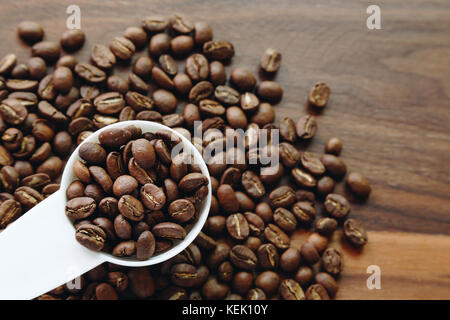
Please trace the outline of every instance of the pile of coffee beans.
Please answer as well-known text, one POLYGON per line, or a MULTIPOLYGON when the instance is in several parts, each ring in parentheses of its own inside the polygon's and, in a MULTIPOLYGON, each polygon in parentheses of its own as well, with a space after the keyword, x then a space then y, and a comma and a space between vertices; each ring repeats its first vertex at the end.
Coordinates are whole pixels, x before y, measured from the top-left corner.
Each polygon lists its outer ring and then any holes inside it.
POLYGON ((183 240, 187 232, 185 228, 195 222, 202 202, 208 194, 208 179, 194 163, 190 164, 187 153, 180 152, 172 159, 174 147, 181 143, 181 139, 167 130, 161 130, 154 133, 147 132, 143 134, 141 128, 131 125, 123 129, 106 129, 99 134, 99 143, 86 142, 81 145, 79 151, 80 160, 76 161, 73 168, 74 173, 78 180, 73 181, 66 190, 67 199, 66 214, 75 224, 77 241, 91 250, 111 252, 117 257, 127 257, 135 255, 138 260, 147 260, 155 254, 165 251, 173 246, 173 242, 183 240))
MULTIPOLYGON (((367 234, 360 222, 350 217, 351 204, 343 195, 334 192, 336 184, 343 180, 355 196, 366 199, 372 191, 368 180, 358 172, 349 173, 340 153, 344 144, 334 136, 326 143, 325 154, 320 155, 304 150, 319 128, 315 115, 305 114, 296 120, 284 116, 276 123, 276 105, 283 98, 283 89, 274 79, 282 61, 281 53, 272 47, 265 51, 258 63, 265 80, 259 81, 253 71, 245 67, 229 65, 236 51, 229 41, 214 39, 211 27, 206 22, 192 22, 181 14, 175 14, 170 17, 154 16, 142 19, 141 26, 128 28, 109 43, 93 45, 90 62, 79 62, 70 54, 61 55, 61 48, 67 53, 82 47, 85 40, 83 31, 65 31, 59 43, 45 40, 43 27, 28 21, 19 25, 18 35, 32 46, 32 57, 27 63, 18 63, 15 54, 7 54, 0 62, 0 126, 2 135, 0 180, 4 190, 1 196, 0 227, 4 228, 31 207, 56 190, 64 159, 82 141, 95 130, 116 122, 136 119, 160 122, 187 137, 204 155, 212 180, 213 194, 209 218, 195 242, 174 258, 159 265, 140 268, 128 268, 107 263, 99 266, 80 277, 43 295, 39 299, 293 299, 329 299, 336 295, 344 257, 339 250, 329 243, 334 231, 341 226, 348 242, 358 248, 367 243, 367 234), (299 229, 311 231, 307 240, 299 248, 291 244, 292 235, 299 229), (113 74, 114 65, 130 63, 130 73, 125 77, 113 74), (265 162, 261 154, 278 155, 281 161, 274 164, 265 162), (261 145, 260 132, 268 132, 267 145, 261 145), (227 148, 226 143, 231 141, 244 147, 227 148), (51 65, 56 62, 55 69, 47 75, 51 65)), ((151 232, 158 250, 158 236, 154 228, 161 221, 177 223, 168 216, 152 217, 157 210, 148 209, 140 192, 127 193, 129 184, 145 186, 130 168, 134 142, 147 140, 156 151, 162 137, 148 137, 144 134, 123 142, 124 148, 95 145, 105 151, 101 159, 84 159, 77 164, 79 182, 70 187, 75 197, 71 210, 94 203, 81 199, 92 198, 98 207, 92 221, 78 226, 83 234, 77 235, 80 241, 97 250, 102 249, 100 244, 85 235, 93 233, 101 239, 121 238, 120 234, 148 244, 151 232), (147 209, 146 218, 136 222, 128 207, 119 208, 122 197, 133 198, 147 209), (124 173, 117 174, 108 169, 108 158, 116 159, 126 157, 124 173), (103 208, 109 196, 117 201, 116 215, 103 208), (119 230, 115 225, 128 226, 119 230)), ((158 163, 157 193, 164 193, 166 198, 165 213, 170 212, 169 194, 172 187, 180 187, 181 176, 173 175, 170 164, 161 159, 158 163)), ((322 81, 312 88, 307 100, 313 108, 326 108, 331 89, 322 81)), ((192 202, 191 193, 181 192, 178 197, 192 202)), ((128 245, 115 252, 131 252, 128 245)), ((102 250, 113 250, 106 240, 102 250)))

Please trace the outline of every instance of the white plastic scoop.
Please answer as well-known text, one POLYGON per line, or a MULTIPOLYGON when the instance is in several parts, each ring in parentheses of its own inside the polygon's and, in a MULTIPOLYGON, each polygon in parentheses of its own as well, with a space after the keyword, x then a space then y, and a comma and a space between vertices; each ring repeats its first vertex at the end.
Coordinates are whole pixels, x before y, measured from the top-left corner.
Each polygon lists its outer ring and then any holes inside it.
MULTIPOLYGON (((34 207, 0 233, 0 250, 1 254, 0 265, 0 299, 32 299, 57 287, 77 277, 104 262, 133 267, 153 265, 168 260, 179 253, 192 243, 201 230, 208 216, 211 199, 211 182, 208 187, 208 194, 199 211, 198 219, 184 240, 173 246, 170 250, 156 255, 145 261, 139 261, 133 258, 119 258, 103 252, 93 252, 79 244, 75 239, 75 228, 65 214, 65 206, 67 201, 65 192, 70 183, 76 179, 72 170, 74 162, 78 159, 78 146, 67 162, 63 174, 59 190, 34 207)), ((145 121, 128 121, 117 123, 101 129, 90 135, 84 142, 98 142, 98 134, 106 129, 115 128, 123 128, 130 125, 134 125, 141 128, 143 133, 161 130, 169 130, 174 134, 182 139, 183 150, 190 152, 193 156, 194 163, 199 165, 203 174, 210 180, 208 169, 200 154, 190 141, 172 129, 157 123, 145 121)))

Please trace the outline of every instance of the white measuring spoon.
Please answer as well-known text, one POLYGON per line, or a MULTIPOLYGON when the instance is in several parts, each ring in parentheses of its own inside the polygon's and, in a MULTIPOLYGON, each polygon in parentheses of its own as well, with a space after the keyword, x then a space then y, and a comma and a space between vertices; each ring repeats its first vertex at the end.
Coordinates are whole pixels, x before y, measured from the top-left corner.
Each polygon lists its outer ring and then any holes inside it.
POLYGON ((0 267, 0 299, 32 299, 57 287, 73 279, 95 267, 105 262, 134 267, 153 265, 168 260, 179 253, 192 243, 201 230, 208 216, 211 200, 211 184, 208 169, 199 151, 194 147, 190 141, 175 131, 161 124, 147 121, 126 121, 110 125, 97 131, 89 136, 84 142, 98 142, 98 136, 103 130, 113 128, 123 128, 130 125, 134 125, 141 128, 143 133, 161 130, 169 130, 183 141, 183 150, 192 153, 194 162, 200 166, 202 173, 209 179, 208 194, 199 211, 198 219, 185 238, 169 250, 144 261, 139 261, 132 258, 119 258, 103 252, 93 252, 79 244, 75 239, 75 229, 65 213, 65 205, 67 201, 65 193, 70 183, 76 179, 73 173, 73 164, 78 158, 79 145, 66 163, 59 190, 31 209, 22 217, 13 223, 0 233, 0 250, 1 254, 0 267))

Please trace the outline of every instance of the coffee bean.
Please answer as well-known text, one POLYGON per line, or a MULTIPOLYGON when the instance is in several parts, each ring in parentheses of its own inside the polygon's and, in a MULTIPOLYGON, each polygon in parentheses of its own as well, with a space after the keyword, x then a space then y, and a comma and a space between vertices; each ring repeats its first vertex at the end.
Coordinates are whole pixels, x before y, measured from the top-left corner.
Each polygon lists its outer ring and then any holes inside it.
POLYGON ((238 213, 228 216, 226 223, 226 224, 229 235, 235 239, 240 240, 242 240, 248 237, 250 232, 248 223, 244 215, 243 215, 239 213, 238 213))
POLYGON ((284 230, 289 232, 295 230, 297 226, 297 222, 295 217, 289 210, 280 207, 275 210, 273 217, 274 220, 277 225, 284 230))
POLYGON ((194 25, 187 19, 182 15, 177 13, 175 13, 170 17, 169 22, 171 28, 175 31, 179 33, 186 34, 192 32, 194 28, 194 25))
POLYGON ((0 204, 0 229, 4 229, 8 225, 18 219, 22 213, 22 209, 20 203, 12 199, 10 199, 5 201, 0 204))
POLYGON ((326 83, 322 82, 317 82, 313 88, 312 88, 308 98, 308 102, 314 106, 321 108, 325 107, 328 101, 330 93, 330 89, 326 83))
POLYGON ((184 95, 188 94, 192 87, 192 82, 189 76, 183 73, 178 73, 173 79, 173 83, 176 89, 180 94, 184 95))
POLYGON ((230 42, 226 41, 217 41, 211 40, 213 41, 208 41, 203 44, 203 53, 207 56, 209 60, 217 60, 222 61, 230 59, 234 56, 234 48, 232 44, 230 42))
POLYGON ((207 81, 202 81, 193 86, 189 93, 189 101, 193 103, 197 103, 201 100, 208 98, 213 92, 214 89, 211 83, 207 81))
POLYGON ((94 225, 88 224, 84 224, 77 228, 76 233, 76 240, 81 244, 91 250, 96 251, 101 251, 103 248, 106 241, 106 235, 104 231, 99 227, 94 225))
POLYGON ((317 130, 317 124, 315 119, 314 116, 307 115, 300 117, 297 122, 296 127, 297 131, 297 135, 300 139, 305 140, 311 139, 315 134, 317 130))
POLYGON ((265 188, 261 181, 257 175, 251 171, 246 171, 242 174, 241 181, 241 182, 245 190, 251 197, 255 199, 259 199, 263 197, 266 193, 265 188))
POLYGON ((190 201, 186 199, 178 199, 170 203, 169 207, 168 212, 172 219, 178 223, 185 223, 192 219, 194 217, 195 213, 195 208, 191 201, 190 201))
POLYGON ((170 40, 169 36, 165 33, 160 33, 153 35, 150 41, 149 50, 152 56, 158 56, 166 52, 170 49, 170 40))
POLYGON ((65 31, 64 31, 61 37, 60 42, 61 45, 65 51, 70 51, 68 52, 79 50, 83 45, 85 41, 85 35, 83 31, 79 29, 69 29, 65 31))
POLYGON ((178 286, 185 287, 191 287, 195 285, 197 281, 198 277, 197 269, 195 266, 185 263, 180 263, 172 266, 170 272, 171 279, 174 284, 178 286))
POLYGON ((100 164, 104 162, 106 158, 106 152, 104 149, 100 144, 91 142, 86 142, 80 146, 79 153, 80 158, 81 158, 86 161, 90 164, 100 164))
POLYGON ((126 218, 131 220, 134 221, 141 221, 144 217, 144 208, 141 202, 141 201, 130 195, 125 195, 120 198, 118 205, 118 208, 121 214, 125 216, 126 218))
POLYGON ((279 144, 279 154, 283 165, 290 168, 296 166, 300 159, 301 155, 299 151, 291 144, 289 143, 283 142, 279 144))
POLYGON ((38 86, 38 82, 34 80, 20 79, 8 79, 6 82, 6 88, 11 91, 36 91, 36 90, 38 86))
POLYGON ((371 187, 369 182, 366 177, 361 174, 362 173, 354 172, 350 172, 346 178, 346 184, 354 194, 362 198, 367 198, 369 195, 371 191, 371 187))
POLYGON ((297 269, 299 265, 301 260, 301 256, 300 251, 296 249, 291 247, 292 248, 289 248, 281 255, 280 260, 280 266, 283 271, 288 272, 293 272, 297 269))
POLYGON ((217 191, 217 197, 220 205, 222 209, 223 210, 227 213, 233 213, 237 212, 239 208, 239 204, 236 197, 235 193, 231 186, 227 184, 222 184, 224 185, 220 185, 217 191))
POLYGON ((93 214, 96 208, 96 204, 94 199, 87 197, 78 197, 68 201, 65 208, 66 214, 70 219, 77 220, 84 219, 88 217, 93 214))
POLYGON ((168 27, 169 23, 168 19, 164 17, 155 15, 156 16, 152 16, 146 17, 141 20, 141 24, 143 28, 150 32, 159 32, 163 31, 168 27))
POLYGON ((26 42, 30 43, 34 43, 42 40, 44 35, 44 31, 41 25, 35 22, 31 21, 24 21, 19 24, 17 29, 19 37, 26 42))
POLYGON ((178 71, 178 68, 176 62, 171 56, 167 54, 164 54, 159 57, 159 63, 163 71, 172 77, 176 75, 178 71))
POLYGON ((308 266, 302 265, 297 271, 295 275, 295 280, 303 287, 309 286, 307 285, 310 284, 314 276, 312 269, 308 266))
POLYGON ((77 63, 77 58, 72 55, 65 55, 58 59, 58 60, 56 64, 56 67, 60 67, 63 66, 67 67, 72 70, 73 70, 75 66, 77 63))
POLYGON ((50 41, 42 41, 33 45, 31 52, 32 56, 35 56, 40 57, 47 61, 51 61, 49 62, 55 61, 59 58, 60 54, 60 46, 58 43, 50 41))
POLYGON ((12 125, 17 125, 23 122, 27 116, 28 112, 26 108, 21 104, 19 100, 13 99, 8 99, 3 100, 0 104, 0 114, 5 122, 12 125))
POLYGON ((333 137, 328 140, 326 145, 325 148, 326 153, 329 153, 337 156, 341 153, 342 149, 342 142, 339 138, 333 137))
POLYGON ((132 152, 133 156, 136 161, 141 167, 145 169, 149 169, 153 167, 155 163, 155 151, 153 145, 147 140, 142 138, 137 140, 132 143, 132 152))
POLYGON ((175 223, 169 222, 163 222, 155 225, 152 229, 152 233, 157 237, 173 240, 181 240, 185 238, 186 234, 186 233, 185 229, 181 226, 175 223))
POLYGON ((267 298, 267 297, 263 290, 259 288, 254 288, 249 291, 246 298, 248 300, 266 300, 267 298))
POLYGON ((91 55, 91 59, 95 64, 98 67, 104 69, 109 69, 113 67, 116 63, 116 58, 109 48, 101 44, 97 44, 93 47, 91 55))
POLYGON ((129 241, 124 241, 119 243, 114 247, 113 252, 112 252, 114 256, 122 257, 126 257, 131 256, 136 253, 136 242, 132 240, 127 240, 129 241))
POLYGON ((259 106, 258 110, 251 118, 251 122, 253 122, 262 127, 267 124, 268 124, 272 123, 275 119, 275 112, 273 106, 268 103, 261 103, 259 106))
POLYGON ((126 194, 130 194, 134 192, 138 186, 138 183, 136 179, 131 176, 127 175, 121 175, 115 179, 113 186, 113 192, 117 197, 121 197, 121 196, 126 194))
POLYGON ((251 212, 245 212, 245 218, 247 221, 249 228, 251 234, 257 236, 261 235, 265 229, 265 225, 263 220, 257 215, 251 212))
POLYGON ((305 262, 306 261, 308 264, 312 265, 319 261, 320 257, 320 256, 317 250, 313 244, 309 243, 304 243, 301 248, 300 250, 301 256, 305 262))
POLYGON ((306 291, 306 299, 309 300, 329 300, 330 298, 325 288, 320 284, 312 284, 306 291))
POLYGON ((345 163, 339 158, 333 155, 329 154, 324 154, 320 159, 329 174, 335 177, 340 178, 344 176, 346 174, 347 170, 345 163))
POLYGON ((280 52, 275 49, 271 48, 267 48, 269 49, 266 49, 262 57, 260 62, 260 66, 264 71, 269 73, 273 73, 277 72, 280 67, 282 57, 280 52))
POLYGON ((303 152, 300 159, 302 166, 312 174, 318 176, 322 175, 325 171, 325 167, 319 159, 313 154, 309 152, 303 152))
POLYGON ((350 243, 356 246, 362 246, 366 244, 368 240, 367 237, 367 233, 365 229, 361 224, 360 222, 354 219, 347 219, 344 224, 343 228, 345 237, 349 240, 350 243))
POLYGON ((294 190, 291 187, 287 186, 280 186, 272 191, 269 195, 269 202, 272 208, 276 208, 281 207, 286 208, 293 204, 294 203, 296 199, 294 190))
POLYGON ((152 257, 155 251, 155 239, 153 235, 150 231, 145 231, 140 234, 140 235, 137 241, 137 243, 136 248, 137 246, 136 255, 138 260, 146 260, 152 257))
POLYGON ((291 174, 297 184, 302 187, 311 188, 315 187, 317 183, 316 179, 313 176, 298 168, 294 168, 293 170, 292 168, 291 174))
POLYGON ((338 285, 336 281, 332 276, 327 273, 323 272, 320 272, 316 274, 314 278, 316 283, 321 285, 325 288, 328 293, 329 297, 334 297, 336 294, 338 289, 338 285))
POLYGON ((136 49, 134 44, 129 39, 122 37, 115 37, 110 43, 109 47, 112 53, 118 58, 122 60, 129 60, 132 56, 134 53, 136 49))
POLYGON ((139 27, 128 27, 124 32, 124 37, 133 42, 134 45, 139 49, 144 47, 147 43, 147 34, 143 28, 139 27))
POLYGON ((332 275, 336 275, 340 274, 343 268, 343 258, 341 252, 336 249, 332 248, 327 248, 322 255, 322 265, 325 271, 331 274, 332 275))
POLYGON ((280 135, 282 139, 291 143, 295 142, 297 137, 296 132, 296 128, 295 123, 293 119, 289 117, 284 117, 280 122, 280 135))
POLYGON ((302 288, 299 283, 292 279, 286 279, 281 282, 280 287, 280 293, 283 299, 286 300, 305 300, 306 298, 302 288))
POLYGON ((130 223, 125 218, 122 214, 120 214, 115 217, 114 222, 114 231, 118 238, 126 240, 130 239, 132 235, 132 227, 130 223))
POLYGON ((82 79, 90 83, 99 83, 103 82, 106 78, 106 76, 105 72, 98 68, 90 64, 86 63, 78 63, 77 65, 76 63, 74 70, 77 75, 82 79))
POLYGON ((286 249, 288 248, 290 244, 290 240, 288 235, 281 230, 280 228, 273 224, 268 224, 265 229, 264 231, 264 235, 267 240, 273 244, 279 249, 286 249))
POLYGON ((349 213, 351 209, 350 205, 346 198, 338 194, 328 194, 325 200, 324 205, 326 211, 333 217, 337 219, 340 219, 346 217, 349 213))
POLYGON ((292 212, 299 221, 305 224, 309 224, 314 220, 316 215, 316 211, 312 203, 308 201, 299 201, 294 204, 292 208, 292 212))
POLYGON ((125 97, 127 104, 131 106, 136 112, 139 112, 145 110, 150 110, 154 107, 154 102, 152 98, 143 95, 137 92, 132 91, 128 91, 130 92, 127 92, 125 97))
POLYGON ((158 210, 162 208, 165 204, 166 202, 166 197, 163 190, 155 185, 150 183, 148 183, 143 186, 142 187, 140 191, 141 195, 141 199, 146 208, 150 209, 151 210, 158 210))
POLYGON ((210 79, 212 83, 216 86, 222 85, 225 84, 226 80, 226 73, 224 67, 222 63, 218 61, 212 61, 209 66, 210 70, 210 79))
POLYGON ((322 217, 316 221, 315 226, 316 231, 325 236, 331 236, 333 233, 337 228, 338 224, 336 220, 332 218, 324 217, 322 217))
POLYGON ((151 57, 147 57, 143 56, 145 57, 139 57, 136 61, 133 68, 133 72, 139 76, 144 79, 150 76, 151 75, 151 71, 154 65, 154 62, 151 57))
POLYGON ((257 276, 255 280, 255 286, 261 289, 265 292, 269 294, 271 294, 278 290, 278 288, 280 284, 280 278, 278 274, 272 271, 264 271, 257 276))
POLYGON ((186 74, 194 81, 200 81, 205 80, 208 78, 209 72, 209 65, 208 61, 205 56, 199 53, 195 53, 190 56, 186 59, 186 74))
POLYGON ((252 270, 256 268, 257 262, 258 260, 256 256, 249 248, 242 245, 235 245, 231 250, 230 255, 230 259, 231 261, 236 267, 247 270, 252 270))
POLYGON ((273 103, 279 102, 281 99, 283 95, 283 90, 279 84, 273 81, 261 81, 263 82, 259 83, 256 89, 257 94, 260 99, 273 103))
POLYGON ((257 250, 257 254, 259 263, 261 267, 262 268, 266 270, 271 269, 276 269, 278 266, 280 257, 276 248, 273 244, 269 243, 265 243, 267 244, 262 244, 257 250))

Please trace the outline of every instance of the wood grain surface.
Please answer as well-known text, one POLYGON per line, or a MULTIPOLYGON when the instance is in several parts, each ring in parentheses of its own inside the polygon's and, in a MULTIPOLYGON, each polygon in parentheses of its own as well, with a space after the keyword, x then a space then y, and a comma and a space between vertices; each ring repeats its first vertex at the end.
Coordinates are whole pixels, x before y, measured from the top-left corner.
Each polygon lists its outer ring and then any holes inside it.
MULTIPOLYGON (((95 1, 91 0, 49 1, 1 0, 0 5, 0 56, 14 51, 24 63, 31 49, 18 40, 15 34, 16 25, 23 20, 37 21, 44 26, 47 40, 58 40, 67 19, 66 8, 71 3, 81 7, 81 26, 88 36, 83 50, 77 54, 80 60, 87 60, 94 43, 107 43, 129 26, 138 24, 144 15, 181 12, 195 20, 206 20, 212 25, 215 39, 231 40, 236 50, 232 66, 247 66, 257 72, 260 56, 267 47, 277 48, 283 55, 282 67, 274 79, 284 87, 284 98, 276 107, 278 117, 289 116, 295 118, 312 111, 305 104, 307 93, 316 81, 325 81, 330 85, 332 92, 329 104, 322 113, 317 114, 319 129, 309 149, 320 154, 328 137, 337 136, 345 142, 342 156, 350 170, 363 172, 372 183, 373 191, 367 203, 359 203, 352 198, 352 216, 361 220, 369 230, 369 243, 362 252, 357 252, 341 241, 338 233, 333 245, 344 247, 346 265, 340 281, 339 299, 450 299, 450 18, 450 2, 446 0, 376 1, 381 8, 382 30, 367 30, 366 25, 368 1, 272 0, 247 1, 235 0, 95 1), (379 265, 382 273, 382 290, 369 290, 366 286, 368 265, 379 265)), ((300 245, 304 236, 298 231, 293 245, 300 245)), ((342 185, 337 191, 346 192, 342 185)), ((137 55, 148 54, 145 50, 137 55)))

